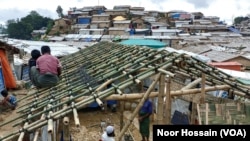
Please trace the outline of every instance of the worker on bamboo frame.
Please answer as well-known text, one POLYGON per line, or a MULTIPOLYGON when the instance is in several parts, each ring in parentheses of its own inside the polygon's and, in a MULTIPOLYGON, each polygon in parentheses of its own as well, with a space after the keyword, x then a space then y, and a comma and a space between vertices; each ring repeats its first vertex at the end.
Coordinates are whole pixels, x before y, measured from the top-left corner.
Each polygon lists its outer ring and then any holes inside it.
POLYGON ((142 137, 142 141, 149 141, 150 129, 150 115, 152 114, 153 110, 153 106, 152 101, 148 98, 147 98, 144 103, 140 110, 139 111, 139 127, 140 133, 142 137))
POLYGON ((42 46, 41 49, 42 56, 39 57, 36 62, 36 66, 33 66, 31 69, 31 80, 34 85, 39 88, 50 87, 55 86, 59 81, 60 80, 59 77, 61 74, 62 67, 60 62, 58 58, 54 56, 51 55, 51 51, 49 46, 42 46))

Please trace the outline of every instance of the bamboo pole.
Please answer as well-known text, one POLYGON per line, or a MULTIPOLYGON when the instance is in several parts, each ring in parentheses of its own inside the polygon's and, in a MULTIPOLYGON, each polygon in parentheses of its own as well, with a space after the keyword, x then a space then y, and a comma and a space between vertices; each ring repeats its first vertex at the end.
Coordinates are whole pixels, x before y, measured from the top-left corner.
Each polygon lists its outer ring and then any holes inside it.
POLYGON ((51 117, 53 113, 51 110, 49 113, 49 114, 48 118, 49 116, 48 123, 48 130, 47 128, 48 133, 53 133, 54 128, 53 121, 52 117, 51 117))
POLYGON ((202 125, 201 119, 200 110, 199 104, 196 104, 197 108, 198 119, 199 125, 202 125))
POLYGON ((124 123, 124 114, 123 116, 124 112, 125 102, 124 101, 120 101, 120 130, 122 130, 124 123))
POLYGON ((125 124, 125 125, 118 136, 118 141, 121 141, 122 137, 126 131, 133 120, 138 113, 140 109, 143 105, 143 104, 148 97, 148 96, 154 88, 161 74, 162 73, 158 74, 157 74, 154 80, 144 95, 140 102, 136 108, 133 112, 129 119, 129 122, 125 124))
POLYGON ((160 82, 159 88, 158 99, 157 114, 157 124, 163 124, 163 109, 164 95, 166 87, 165 86, 165 75, 163 74, 161 74, 159 84, 160 82))
MULTIPOLYGON (((40 129, 36 129, 34 136, 33 141, 37 141, 39 136, 40 129)), ((44 120, 45 118, 45 113, 43 113, 40 118, 40 120, 44 120)), ((44 110, 46 109, 45 107, 44 110)))
MULTIPOLYGON (((24 137, 25 133, 26 132, 22 131, 19 136, 18 141, 22 141, 24 137)), ((24 123, 24 127, 22 128, 26 128, 29 123, 29 121, 28 121, 24 123)), ((31 115, 30 113, 28 116, 28 120, 31 116, 31 115)), ((33 111, 33 107, 31 110, 31 114, 33 111)))
POLYGON ((205 125, 208 125, 209 122, 208 119, 209 121, 208 116, 209 109, 208 105, 209 107, 208 103, 205 103, 205 125))
MULTIPOLYGON (((112 94, 109 96, 104 98, 104 100, 127 100, 140 99, 142 98, 144 93, 132 93, 130 94, 121 94, 123 95, 112 94)), ((182 90, 171 91, 170 93, 172 97, 176 96, 191 95, 189 94, 195 95, 193 94, 201 93, 201 88, 196 88, 192 89, 182 90)), ((218 90, 228 90, 230 87, 227 85, 220 85, 216 86, 207 86, 205 89, 206 92, 218 90)), ((149 96, 150 98, 159 96, 158 95, 158 92, 151 92, 149 96)), ((89 96, 83 96, 75 100, 77 102, 81 101, 89 96)), ((64 99, 68 99, 66 96, 64 99)), ((166 96, 166 93, 163 95, 166 96)))
POLYGON ((205 73, 202 73, 202 77, 201 90, 201 103, 204 103, 205 101, 205 84, 206 78, 205 73))
MULTIPOLYGON (((63 137, 64 141, 70 141, 70 137, 69 124, 69 117, 67 116, 66 115, 63 119, 63 137)), ((63 109, 67 109, 67 104, 64 104, 63 107, 63 109)))
MULTIPOLYGON (((23 141, 23 140, 25 133, 26 132, 22 132, 19 136, 18 141, 23 141)), ((28 122, 27 121, 24 125, 24 129, 28 124, 28 122)))
POLYGON ((191 118, 190 122, 191 120, 191 124, 195 124, 196 114, 196 109, 197 111, 196 107, 197 109, 197 104, 193 102, 192 103, 192 107, 191 118))
POLYGON ((195 80, 190 83, 181 89, 184 90, 189 89, 194 87, 201 82, 201 80, 203 79, 199 78, 195 80))
MULTIPOLYGON (((74 116, 75 125, 78 127, 80 127, 80 123, 78 115, 76 108, 73 108, 73 116, 74 116)), ((75 106, 74 102, 72 102, 72 106, 74 107, 75 106)))
POLYGON ((169 76, 167 79, 166 91, 165 104, 166 108, 165 119, 164 123, 166 124, 170 124, 171 122, 171 108, 172 110, 171 105, 172 103, 170 91, 172 90, 170 90, 171 86, 171 79, 169 76))

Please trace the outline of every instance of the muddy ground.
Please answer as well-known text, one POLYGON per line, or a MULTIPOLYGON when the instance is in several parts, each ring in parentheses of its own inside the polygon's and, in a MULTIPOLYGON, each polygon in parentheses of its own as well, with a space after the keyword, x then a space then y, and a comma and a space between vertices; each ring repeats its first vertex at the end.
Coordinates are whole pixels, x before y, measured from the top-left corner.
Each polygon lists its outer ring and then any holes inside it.
MULTIPOLYGON (((121 112, 119 111, 119 107, 117 107, 117 111, 113 113, 110 109, 104 110, 99 109, 101 108, 87 108, 79 110, 78 113, 79 118, 80 122, 80 127, 76 127, 73 116, 72 114, 69 115, 70 121, 70 130, 73 141, 89 141, 98 140, 100 139, 104 129, 101 125, 114 125, 115 129, 116 139, 116 141, 120 132, 120 120, 121 112)), ((0 117, 0 123, 3 123, 7 121, 15 119, 20 116, 18 112, 17 114, 18 109, 21 105, 25 104, 26 100, 23 100, 18 103, 18 106, 16 110, 1 110, 0 117)), ((131 139, 126 141, 140 141, 141 139, 138 128, 138 120, 139 119, 135 118, 126 133, 125 132, 126 136, 127 137, 131 139)), ((16 122, 21 121, 19 120, 14 120, 16 121, 1 127, 0 128, 0 137, 8 135, 15 131, 19 130, 22 127, 20 126, 13 127, 12 125, 16 122)), ((15 96, 16 94, 17 99, 21 99, 27 95, 28 91, 29 90, 23 89, 19 90, 10 90, 9 92, 14 94, 15 96)), ((124 111, 124 123, 128 122, 128 118, 132 115, 132 111, 124 111)), ((153 120, 151 123, 153 124, 153 120)))

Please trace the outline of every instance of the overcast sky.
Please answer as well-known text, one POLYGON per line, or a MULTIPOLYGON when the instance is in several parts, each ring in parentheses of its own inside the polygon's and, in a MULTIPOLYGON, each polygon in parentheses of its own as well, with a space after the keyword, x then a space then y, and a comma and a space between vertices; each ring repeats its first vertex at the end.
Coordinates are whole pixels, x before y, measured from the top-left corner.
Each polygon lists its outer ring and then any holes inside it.
POLYGON ((202 12, 206 16, 216 16, 220 17, 220 20, 225 21, 229 24, 231 24, 233 17, 242 16, 246 16, 250 11, 250 4, 249 0, 0 0, 0 24, 4 24, 7 20, 11 19, 15 19, 24 17, 28 15, 30 11, 34 10, 38 12, 41 16, 48 17, 55 19, 59 18, 56 12, 58 4, 62 7, 64 15, 72 7, 81 8, 87 6, 93 6, 102 5, 109 9, 112 9, 114 5, 125 5, 138 6, 145 7, 145 10, 169 11, 172 10, 183 10, 189 12, 202 12))

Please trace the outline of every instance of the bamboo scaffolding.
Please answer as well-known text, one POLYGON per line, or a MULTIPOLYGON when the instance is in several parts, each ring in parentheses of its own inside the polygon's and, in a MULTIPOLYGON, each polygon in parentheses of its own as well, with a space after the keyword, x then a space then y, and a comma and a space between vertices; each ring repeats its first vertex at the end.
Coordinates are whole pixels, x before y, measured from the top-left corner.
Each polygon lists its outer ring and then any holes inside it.
MULTIPOLYGON (((148 70, 146 74, 146 72, 142 74, 140 75, 142 76, 138 76, 138 79, 143 79, 150 76, 154 74, 155 73, 150 70, 148 70)), ((89 99, 84 100, 84 102, 87 102, 83 104, 83 101, 82 101, 78 103, 77 102, 77 106, 79 103, 79 108, 85 107, 83 106, 86 104, 88 104, 94 101, 89 101, 94 99, 91 98, 89 99)), ((122 88, 127 87, 127 86, 132 84, 134 82, 130 80, 132 79, 130 79, 126 81, 129 81, 125 83, 120 86, 122 88)), ((164 63, 158 67, 162 67, 163 69, 167 68, 171 66, 171 63, 166 62, 164 63)), ((71 109, 66 111, 65 110, 64 114, 60 114, 60 116, 59 117, 55 117, 58 118, 63 115, 68 113, 71 112, 71 109)), ((38 125, 42 126, 40 125, 45 123, 37 121, 31 124, 35 124, 38 125), (39 124, 35 123, 38 122, 39 122, 39 124)), ((61 104, 57 105, 58 106, 62 105, 63 104, 65 103, 59 103, 61 104)), ((103 98, 103 95, 101 95, 99 96, 103 98)), ((34 128, 32 127, 29 129, 31 130, 34 128)), ((180 55, 178 56, 176 57, 178 57, 182 56, 180 55)), ((168 61, 171 62, 171 61, 172 60, 168 61)), ((9 135, 12 136, 12 135, 13 134, 9 135)), ((175 59, 174 57, 173 59, 175 59)), ((108 90, 110 90, 109 88, 108 90)), ((111 90, 110 92, 112 92, 111 90)), ((106 96, 105 94, 104 96, 106 96)), ((76 98, 78 98, 77 96, 76 98)), ((36 114, 35 116, 37 116, 36 114)))
POLYGON ((129 126, 132 122, 138 112, 143 105, 143 104, 148 97, 148 96, 154 88, 160 77, 161 73, 159 75, 158 73, 150 86, 146 92, 143 97, 140 101, 140 102, 136 108, 133 112, 129 119, 129 122, 126 123, 121 131, 118 136, 118 141, 121 141, 122 137, 127 130, 129 126))
MULTIPOLYGON (((126 68, 124 66, 124 69, 122 68, 119 70, 124 70, 126 68)), ((154 60, 152 61, 155 61, 157 60, 157 58, 154 60)), ((26 105, 31 105, 29 103, 26 105)), ((141 61, 141 59, 137 60, 140 61, 141 61)), ((131 62, 131 64, 129 66, 133 64, 131 62)), ((149 61, 148 65, 150 63, 149 61)), ((133 72, 132 70, 131 73, 133 72)), ((100 74, 102 75, 104 74, 100 74)), ((101 76, 103 77, 105 76, 101 76)), ((153 56, 153 55, 152 54, 152 56, 153 56)), ((142 58, 142 60, 143 60, 143 59, 142 58)), ((146 65, 147 65, 147 64, 146 63, 146 65)), ((134 69, 134 71, 135 71, 135 70, 134 69)))
MULTIPOLYGON (((114 96, 123 96, 129 98, 121 92, 121 90, 135 83, 140 83, 143 79, 156 74, 159 72, 173 76, 180 72, 187 77, 200 77, 202 73, 207 73, 206 83, 210 83, 210 85, 218 85, 227 84, 224 89, 233 88, 233 94, 241 96, 248 96, 248 88, 235 81, 235 79, 211 67, 204 63, 184 54, 170 53, 164 51, 160 52, 149 49, 135 48, 130 48, 105 42, 103 45, 95 45, 92 47, 78 53, 74 54, 74 57, 62 58, 62 64, 65 66, 62 74, 63 80, 53 89, 57 90, 56 95, 50 95, 50 89, 40 89, 37 92, 35 101, 33 101, 33 96, 32 94, 21 100, 31 101, 33 102, 28 102, 20 111, 24 114, 16 119, 22 118, 27 115, 28 111, 32 108, 36 109, 38 112, 30 117, 22 120, 14 125, 22 124, 31 119, 33 119, 51 110, 55 110, 52 116, 55 120, 64 116, 69 113, 73 112, 72 108, 68 107, 65 109, 56 110, 58 107, 67 103, 76 102, 75 105, 76 109, 80 109, 90 103, 97 101, 105 100, 112 97, 111 94, 117 93, 123 94, 114 96), (100 86, 91 86, 89 82, 94 82, 94 80, 85 83, 82 79, 84 74, 76 68, 82 68, 83 66, 85 70, 90 76, 94 77, 96 82, 104 82, 112 78, 112 82, 126 78, 127 80, 113 86, 106 90, 100 91, 96 88, 100 86), (54 105, 51 109, 47 109, 44 111, 38 111, 40 109, 44 107, 49 103, 51 98, 53 97, 54 101, 58 101, 69 96, 72 93, 76 94, 75 98, 54 105), (79 98, 87 96, 85 99, 77 102, 79 98), (140 73, 136 75, 133 73, 140 71, 140 73), (101 46, 106 47, 100 51, 101 46), (166 62, 160 62, 163 58, 166 62), (168 70, 172 68, 172 72, 168 70)), ((45 120, 40 119, 26 126, 22 131, 31 131, 46 124, 45 120)), ((175 91, 170 91, 171 96, 181 96, 192 91, 186 91, 180 91, 175 95, 175 91)), ((4 138, 12 138, 20 133, 14 132, 4 138)), ((158 93, 151 92, 149 96, 153 95, 158 96, 158 93)), ((134 97, 129 97, 130 100, 141 96, 136 96, 134 97)), ((197 91, 201 92, 201 89, 196 89, 191 92, 197 91)), ((203 91, 207 91, 206 87, 203 91)), ((116 97, 120 99, 124 97, 116 97)), ((214 88, 220 88, 215 86, 214 88)))
MULTIPOLYGON (((42 126, 46 124, 46 121, 42 120, 38 120, 30 124, 24 129, 23 130, 31 131, 42 126)), ((57 119, 62 117, 71 112, 72 112, 72 109, 70 108, 65 109, 67 110, 59 110, 53 113, 52 115, 53 119, 57 119)), ((86 105, 91 103, 95 100, 91 97, 88 98, 83 100, 83 101, 76 103, 77 110, 82 108, 86 105)), ((108 89, 103 91, 97 96, 99 96, 101 100, 102 99, 113 93, 115 91, 112 89, 108 89)), ((146 78, 152 76, 155 72, 151 70, 148 71, 148 72, 138 76, 138 80, 139 78, 141 80, 146 78)), ((126 83, 122 84, 118 87, 124 88, 134 83, 133 80, 127 78, 126 83)), ((20 133, 18 132, 20 131, 16 131, 4 137, 5 138, 12 138, 20 133)), ((171 66, 171 63, 170 63, 167 62, 161 65, 162 68, 167 68, 171 66)), ((55 106, 61 106, 62 104, 66 104, 63 102, 57 105, 55 106)), ((73 100, 79 97, 77 97, 77 96, 72 99, 73 100)), ((172 60, 168 61, 171 62, 171 61, 172 60)), ((38 116, 40 114, 39 112, 38 116)), ((33 115, 36 116, 38 115, 33 115)))

